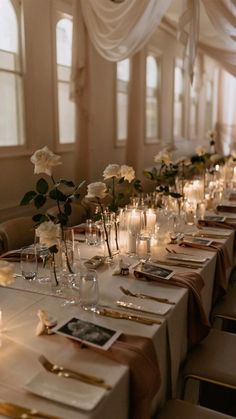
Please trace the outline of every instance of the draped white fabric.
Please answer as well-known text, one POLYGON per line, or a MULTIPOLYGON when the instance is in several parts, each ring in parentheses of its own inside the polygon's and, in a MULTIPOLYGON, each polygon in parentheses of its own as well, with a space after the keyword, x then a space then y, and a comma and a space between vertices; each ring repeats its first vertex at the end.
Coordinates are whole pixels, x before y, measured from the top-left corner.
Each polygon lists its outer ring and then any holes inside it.
POLYGON ((200 7, 199 0, 191 1, 193 0, 183 0, 183 11, 180 17, 178 27, 178 37, 185 47, 184 57, 187 64, 189 75, 192 83, 193 80, 193 76, 195 59, 197 54, 197 48, 199 33, 199 21, 200 7))
POLYGON ((203 3, 210 20, 216 29, 220 32, 224 39, 227 45, 231 48, 236 48, 236 2, 232 0, 223 0, 219 1, 211 0, 202 0, 203 3))
POLYGON ((110 61, 116 62, 134 54, 136 52, 141 49, 156 29, 162 18, 166 12, 172 0, 126 0, 122 3, 114 3, 110 0, 81 0, 81 5, 83 17, 91 39, 95 47, 102 57, 110 61))

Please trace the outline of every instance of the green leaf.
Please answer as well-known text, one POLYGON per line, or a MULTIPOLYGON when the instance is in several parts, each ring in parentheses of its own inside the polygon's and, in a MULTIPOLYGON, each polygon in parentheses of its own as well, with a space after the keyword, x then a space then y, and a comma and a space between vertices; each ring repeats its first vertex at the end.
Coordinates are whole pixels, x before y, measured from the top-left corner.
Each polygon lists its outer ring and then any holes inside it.
POLYGON ((24 196, 21 201, 20 204, 21 205, 26 205, 30 203, 34 198, 37 194, 35 191, 28 191, 24 196))
POLYGON ((143 173, 145 177, 151 180, 155 180, 154 179, 153 173, 148 171, 144 171, 143 173))
POLYGON ((66 215, 69 216, 70 216, 72 212, 72 208, 70 202, 67 201, 64 206, 64 210, 66 215))
POLYGON ((41 207, 45 204, 46 200, 46 197, 44 195, 38 194, 34 199, 34 204, 36 208, 40 208, 41 207))
POLYGON ((66 195, 59 190, 57 189, 52 189, 49 193, 50 198, 59 202, 63 202, 66 201, 67 197, 66 195))
POLYGON ((59 184, 63 184, 69 187, 75 187, 75 183, 74 185, 73 181, 69 181, 65 179, 60 179, 59 184))
POLYGON ((53 215, 49 213, 47 215, 50 221, 51 219, 52 222, 56 222, 54 221, 58 218, 53 215))
POLYGON ((37 181, 36 188, 36 189, 39 194, 43 194, 43 195, 47 193, 48 191, 49 186, 47 181, 43 178, 41 178, 37 181))
POLYGON ((37 214, 33 216, 32 219, 34 221, 40 224, 43 222, 48 221, 49 219, 47 215, 43 214, 37 214))
POLYGON ((68 218, 67 214, 63 213, 62 213, 58 215, 58 219, 59 223, 63 226, 66 226, 68 222, 68 218))
POLYGON ((125 180, 124 177, 121 177, 118 182, 120 184, 124 183, 125 180))
POLYGON ((50 253, 58 253, 58 250, 57 245, 54 245, 50 247, 49 248, 50 253))

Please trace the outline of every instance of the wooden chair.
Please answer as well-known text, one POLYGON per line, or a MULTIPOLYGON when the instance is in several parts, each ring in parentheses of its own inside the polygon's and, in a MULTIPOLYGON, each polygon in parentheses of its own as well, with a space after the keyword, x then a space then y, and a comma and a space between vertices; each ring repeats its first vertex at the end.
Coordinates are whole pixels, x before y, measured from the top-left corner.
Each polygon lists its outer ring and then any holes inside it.
POLYGON ((154 419, 232 419, 232 417, 203 407, 189 403, 185 401, 179 400, 169 400, 159 414, 154 419))
POLYGON ((215 329, 211 329, 209 335, 192 350, 189 354, 186 361, 183 372, 184 382, 184 398, 189 399, 191 394, 186 386, 190 384, 189 380, 191 379, 198 382, 206 382, 233 389, 236 389, 236 335, 234 334, 215 329), (188 390, 188 398, 186 396, 187 390, 188 390))

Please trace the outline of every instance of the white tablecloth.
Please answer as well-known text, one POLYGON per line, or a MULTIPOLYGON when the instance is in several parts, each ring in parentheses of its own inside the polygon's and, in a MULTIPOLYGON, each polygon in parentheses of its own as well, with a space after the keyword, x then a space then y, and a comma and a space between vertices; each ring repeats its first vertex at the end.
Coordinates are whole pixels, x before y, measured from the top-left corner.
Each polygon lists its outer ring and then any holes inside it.
MULTIPOLYGON (((132 277, 112 276, 113 267, 104 266, 98 269, 101 302, 115 307, 114 303, 121 295, 119 287, 122 285, 133 290, 156 296, 168 298, 176 303, 165 317, 159 317, 162 321, 161 325, 146 326, 126 320, 116 320, 105 317, 99 317, 95 314, 82 311, 79 306, 62 307, 63 300, 58 297, 46 295, 50 289, 45 285, 27 282, 19 277, 11 288, 0 288, 0 305, 3 315, 3 326, 5 330, 2 337, 0 372, 0 398, 13 401, 26 406, 30 406, 64 418, 93 419, 128 419, 129 379, 129 372, 127 367, 114 362, 99 354, 89 349, 78 352, 76 343, 62 336, 57 335, 36 337, 35 329, 38 322, 37 309, 44 309, 60 322, 67 317, 77 315, 84 319, 94 321, 102 325, 118 329, 125 333, 149 337, 153 341, 156 351, 161 372, 162 381, 160 389, 153 402, 153 410, 164 401, 169 394, 176 395, 180 364, 186 356, 187 346, 187 311, 188 293, 187 289, 171 286, 167 284, 141 281, 137 280, 132 277), (23 389, 24 385, 38 373, 42 368, 37 359, 40 353, 48 357, 51 361, 78 367, 82 371, 104 377, 108 383, 112 385, 113 389, 105 395, 97 407, 92 411, 75 410, 67 406, 34 396, 23 389)), ((203 306, 208 316, 210 311, 215 272, 216 258, 215 252, 210 252, 194 249, 195 253, 209 257, 209 261, 198 271, 203 277, 205 284, 202 294, 203 306)), ((234 231, 225 241, 229 254, 233 258, 234 231)), ((91 256, 97 249, 88 249, 83 245, 82 256, 91 256)), ((193 249, 183 249, 185 253, 193 254, 193 249)), ((189 271, 185 268, 176 268, 176 271, 189 271)))

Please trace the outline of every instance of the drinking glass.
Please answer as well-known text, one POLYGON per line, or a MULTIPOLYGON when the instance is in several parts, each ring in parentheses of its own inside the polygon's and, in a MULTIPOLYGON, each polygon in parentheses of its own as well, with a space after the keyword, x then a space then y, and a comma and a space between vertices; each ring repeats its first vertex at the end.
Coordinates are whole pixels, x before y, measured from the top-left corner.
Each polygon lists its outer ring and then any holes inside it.
POLYGON ((21 272, 23 277, 27 280, 31 281, 36 279, 37 277, 38 265, 37 258, 37 254, 36 247, 34 246, 30 246, 22 249, 21 254, 21 272))
POLYGON ((95 270, 90 269, 86 271, 81 273, 80 277, 79 286, 79 297, 81 306, 86 310, 87 309, 94 309, 98 303, 99 299, 99 294, 98 279, 96 270, 95 270))
POLYGON ((86 222, 86 226, 85 233, 86 243, 91 246, 97 245, 99 242, 99 231, 98 227, 91 219, 87 219, 86 222))

